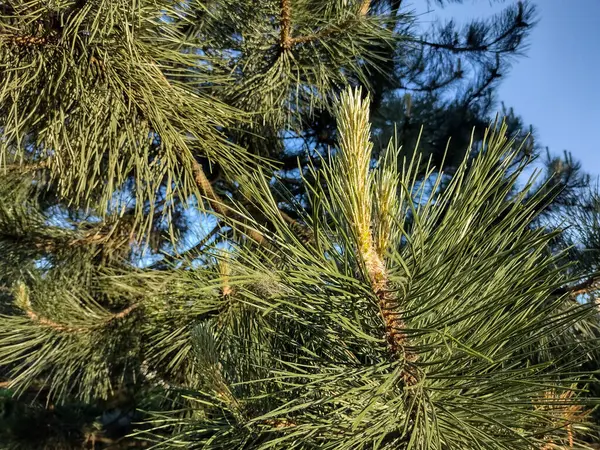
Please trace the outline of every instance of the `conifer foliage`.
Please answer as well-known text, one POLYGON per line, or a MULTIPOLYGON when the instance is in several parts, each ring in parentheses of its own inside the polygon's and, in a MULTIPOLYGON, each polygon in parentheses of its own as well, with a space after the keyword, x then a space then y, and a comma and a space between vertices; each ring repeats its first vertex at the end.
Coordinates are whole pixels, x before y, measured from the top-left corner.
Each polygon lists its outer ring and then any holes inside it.
POLYGON ((590 376, 579 368, 590 360, 591 342, 581 324, 594 314, 593 304, 574 301, 567 288, 579 275, 566 267, 561 254, 548 256, 548 249, 559 232, 536 227, 536 215, 549 193, 516 183, 528 163, 503 124, 494 123, 450 177, 392 139, 384 151, 373 153, 369 91, 345 86, 368 83, 377 66, 377 50, 401 40, 375 2, 342 0, 214 1, 18 0, 0 3, 0 151, 2 170, 0 177, 0 448, 125 448, 132 447, 220 449, 531 449, 584 448, 595 399, 587 394, 590 376), (304 195, 293 196, 256 145, 293 128, 318 109, 331 112, 337 123, 337 142, 325 155, 316 155, 299 177, 304 195), (193 250, 185 252, 178 246, 193 219, 217 223, 193 250), (159 270, 138 256, 150 248, 170 251, 159 270), (220 167, 226 182, 217 184, 210 176, 212 162, 220 167), (280 210, 282 197, 295 208, 295 219, 280 210))

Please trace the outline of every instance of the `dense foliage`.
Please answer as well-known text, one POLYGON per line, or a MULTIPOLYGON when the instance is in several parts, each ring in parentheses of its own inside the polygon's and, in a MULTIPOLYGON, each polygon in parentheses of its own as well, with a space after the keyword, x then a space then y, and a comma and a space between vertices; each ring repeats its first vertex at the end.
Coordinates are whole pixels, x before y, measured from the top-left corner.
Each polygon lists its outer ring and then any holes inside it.
POLYGON ((573 203, 586 184, 573 163, 549 172, 543 181, 521 182, 537 148, 517 131, 518 117, 490 124, 491 93, 500 72, 520 50, 533 20, 533 7, 518 1, 492 22, 473 22, 459 32, 453 22, 422 36, 400 1, 286 0, 251 2, 223 0, 18 0, 0 3, 0 406, 0 448, 122 448, 154 445, 158 448, 503 449, 583 448, 594 437, 596 306, 586 297, 595 287, 596 260, 578 256, 595 245, 597 202, 573 203), (553 221, 566 206, 576 206, 579 227, 565 232, 553 221), (446 149, 450 133, 458 138, 446 149))

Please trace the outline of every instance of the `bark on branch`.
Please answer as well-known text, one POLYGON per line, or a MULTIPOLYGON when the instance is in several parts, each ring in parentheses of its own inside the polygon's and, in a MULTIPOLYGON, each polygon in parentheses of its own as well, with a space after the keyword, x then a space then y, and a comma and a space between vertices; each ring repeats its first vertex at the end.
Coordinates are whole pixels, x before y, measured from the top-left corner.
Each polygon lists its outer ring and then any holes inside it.
MULTIPOLYGON (((210 182, 206 176, 202 167, 195 159, 192 163, 192 167, 195 183, 209 203, 212 209, 218 214, 224 217, 236 220, 240 219, 239 215, 233 209, 226 205, 224 203, 214 191, 210 182)), ((266 244, 266 239, 263 234, 249 226, 245 226, 245 231, 248 236, 260 244, 266 244)))
POLYGON ((553 294, 558 296, 563 295, 568 295, 574 297, 584 294, 590 293, 597 290, 600 290, 600 275, 596 275, 588 278, 574 285, 562 287, 554 291, 553 294))
POLYGON ((281 13, 280 22, 281 29, 280 34, 281 46, 284 50, 288 50, 292 47, 291 26, 291 9, 290 0, 281 0, 281 13))

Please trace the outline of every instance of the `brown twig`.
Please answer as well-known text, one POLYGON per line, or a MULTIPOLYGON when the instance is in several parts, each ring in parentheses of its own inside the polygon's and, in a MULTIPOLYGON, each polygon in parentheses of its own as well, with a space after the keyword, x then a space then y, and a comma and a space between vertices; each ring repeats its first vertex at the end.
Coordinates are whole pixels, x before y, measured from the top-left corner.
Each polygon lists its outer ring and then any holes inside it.
POLYGON ((161 269, 168 268, 169 262, 173 261, 182 256, 183 255, 188 254, 196 250, 202 249, 213 237, 219 233, 223 226, 222 222, 218 222, 212 230, 201 239, 198 243, 194 245, 190 248, 181 252, 176 253, 172 254, 166 254, 163 259, 159 260, 152 264, 147 267, 149 269, 161 269))
POLYGON ((555 295, 567 295, 574 297, 582 294, 586 294, 596 290, 600 290, 600 276, 592 276, 574 285, 567 286, 557 289, 552 293, 555 295))
MULTIPOLYGON (((276 208, 280 217, 304 244, 314 243, 314 235, 311 229, 305 224, 295 219, 280 208, 276 208)), ((273 222, 273 220, 265 216, 264 211, 258 207, 255 203, 253 203, 248 199, 242 199, 243 204, 254 217, 260 217, 268 222, 273 222)))
POLYGON ((110 318, 105 321, 105 325, 113 321, 122 319, 126 317, 138 308, 140 305, 139 303, 135 303, 118 312, 113 314, 110 318))
POLYGON ((129 315, 139 307, 139 303, 135 303, 120 311, 112 314, 100 323, 91 326, 81 327, 75 327, 62 324, 46 318, 39 315, 33 310, 25 285, 21 284, 18 289, 16 294, 16 301, 18 306, 22 308, 26 315, 33 321, 57 331, 62 332, 76 333, 88 331, 101 328, 108 325, 114 321, 123 319, 129 315))
POLYGON ((291 38, 290 41, 290 46, 298 45, 307 43, 327 38, 335 34, 342 32, 342 29, 346 27, 350 23, 348 21, 336 27, 334 26, 327 27, 313 34, 291 38))
POLYGON ((265 424, 277 429, 281 429, 295 427, 297 424, 293 421, 292 421, 288 419, 282 418, 280 419, 268 419, 263 422, 265 424))
POLYGON ((359 15, 361 16, 365 16, 367 15, 371 4, 371 0, 363 0, 360 6, 359 11, 359 15))
POLYGON ((117 320, 125 318, 139 307, 139 304, 134 304, 112 315, 100 324, 86 327, 74 327, 62 324, 40 316, 31 309, 25 309, 26 315, 33 321, 40 323, 40 324, 61 332, 66 332, 77 333, 101 328, 117 320))
POLYGON ((192 168, 194 179, 196 184, 208 201, 212 209, 219 215, 226 216, 228 211, 226 210, 225 206, 214 191, 210 182, 206 176, 203 169, 200 164, 194 160, 192 164, 192 168))
POLYGON ((48 159, 45 159, 39 162, 28 164, 21 164, 17 163, 13 164, 4 164, 0 166, 0 170, 17 170, 19 169, 27 172, 32 171, 48 168, 49 164, 48 159))
POLYGON ((314 234, 310 228, 304 224, 294 219, 287 214, 283 211, 279 210, 280 215, 283 219, 288 225, 297 235, 304 244, 311 244, 315 242, 315 238, 314 234))
MULTIPOLYGON (((373 244, 371 243, 370 248, 363 252, 363 256, 373 291, 379 301, 379 306, 385 329, 385 335, 387 343, 391 353, 395 355, 401 354, 406 365, 410 366, 418 360, 418 355, 409 349, 409 345, 408 338, 405 331, 406 325, 401 316, 400 307, 396 294, 389 289, 389 282, 386 269, 385 264, 381 256, 376 252, 373 244)), ((419 381, 413 372, 409 370, 403 370, 403 378, 407 385, 412 386, 419 381)))
POLYGON ((587 294, 597 290, 600 290, 600 286, 597 282, 585 288, 578 289, 571 291, 570 295, 575 296, 581 295, 583 294, 587 294))
POLYGON ((56 37, 41 36, 29 35, 12 35, 7 40, 13 44, 19 47, 23 47, 27 48, 32 47, 40 47, 50 43, 56 43, 57 41, 56 37))
MULTIPOLYGON (((32 391, 36 391, 41 392, 41 391, 46 389, 47 387, 43 382, 39 382, 35 381, 34 382, 27 385, 25 389, 32 391)), ((14 382, 14 380, 6 380, 2 382, 0 382, 0 389, 7 389, 11 387, 11 386, 14 382)), ((52 407, 51 403, 49 406, 52 407)), ((19 387, 22 388, 22 386, 19 387)))
POLYGON ((280 25, 281 29, 280 34, 280 41, 281 47, 285 50, 289 50, 293 44, 293 40, 291 36, 291 9, 290 0, 281 0, 281 10, 280 25))
POLYGON ((539 405, 534 405, 536 409, 547 411, 556 415, 555 419, 555 425, 566 430, 567 436, 568 447, 556 445, 551 439, 547 439, 547 441, 541 450, 548 450, 561 448, 564 449, 574 449, 575 437, 573 428, 573 424, 580 423, 590 414, 591 410, 584 410, 583 406, 574 402, 572 399, 574 395, 574 390, 568 390, 558 395, 555 391, 548 391, 544 393, 544 401, 539 405))
POLYGON ((74 327, 63 325, 53 321, 40 316, 28 307, 25 311, 26 315, 33 321, 38 323, 42 325, 53 329, 60 332, 71 332, 73 333, 85 331, 88 328, 82 327, 74 327))
MULTIPOLYGON (((239 215, 229 207, 225 205, 219 197, 214 191, 210 182, 206 176, 200 164, 195 159, 192 163, 192 170, 196 184, 209 203, 212 209, 218 214, 224 217, 234 219, 240 219, 239 215)), ((244 226, 247 235, 258 243, 261 244, 266 244, 266 239, 263 234, 249 226, 244 226)))

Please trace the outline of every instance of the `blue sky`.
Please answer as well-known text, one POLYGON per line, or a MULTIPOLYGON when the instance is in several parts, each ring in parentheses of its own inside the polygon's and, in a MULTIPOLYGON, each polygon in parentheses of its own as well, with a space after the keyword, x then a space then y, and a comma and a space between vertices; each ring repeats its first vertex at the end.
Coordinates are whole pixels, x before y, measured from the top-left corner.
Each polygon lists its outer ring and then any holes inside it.
MULTIPOLYGON (((556 154, 568 149, 575 159, 579 160, 585 170, 595 176, 600 175, 600 0, 533 0, 537 8, 539 21, 532 33, 526 57, 519 59, 501 85, 499 91, 499 99, 515 109, 516 113, 522 116, 525 122, 534 126, 540 143, 556 154)), ((505 7, 514 1, 494 2, 487 0, 465 0, 462 5, 449 5, 443 10, 432 6, 435 12, 420 17, 422 21, 432 20, 435 16, 460 18, 485 17, 505 7)), ((424 1, 412 0, 412 7, 418 12, 423 12, 424 1)))

